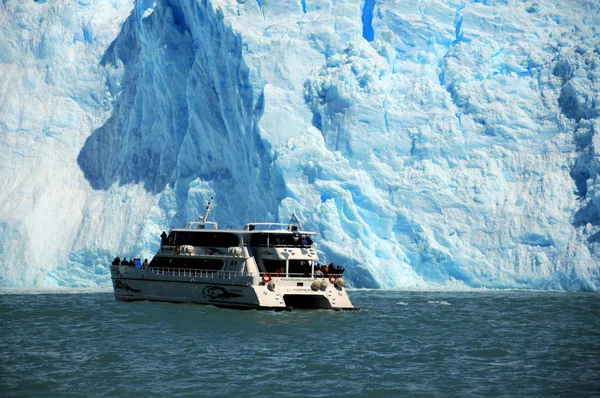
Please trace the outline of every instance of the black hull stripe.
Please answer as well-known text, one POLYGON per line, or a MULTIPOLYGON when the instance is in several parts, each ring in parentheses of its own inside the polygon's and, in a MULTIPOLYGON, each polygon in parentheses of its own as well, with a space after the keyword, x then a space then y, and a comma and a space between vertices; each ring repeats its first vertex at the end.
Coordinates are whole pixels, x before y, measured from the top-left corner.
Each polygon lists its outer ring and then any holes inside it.
MULTIPOLYGON (((175 301, 159 299, 134 298, 130 299, 121 299, 120 296, 116 296, 116 300, 129 302, 133 301, 167 302, 177 304, 185 304, 210 305, 221 308, 235 309, 240 310, 249 310, 272 311, 291 311, 295 309, 289 306, 283 307, 270 307, 250 305, 234 304, 210 301, 211 302, 181 301, 175 301)), ((343 312, 358 311, 362 309, 354 307, 356 308, 324 308, 304 309, 308 311, 321 310, 330 310, 343 312)), ((132 296, 123 296, 127 298, 132 296)))
POLYGON ((112 280, 133 281, 155 282, 159 282, 161 283, 165 282, 170 283, 178 283, 201 284, 215 285, 226 286, 235 286, 250 287, 245 284, 236 284, 230 283, 232 284, 221 283, 206 281, 189 281, 167 280, 148 279, 142 278, 119 278, 111 277, 112 280))
MULTIPOLYGON (((116 296, 116 300, 129 302, 132 301, 139 301, 162 302, 167 302, 177 304, 186 304, 211 305, 216 307, 233 309, 244 310, 255 310, 278 311, 291 311, 292 307, 263 307, 255 305, 248 304, 248 305, 239 304, 225 303, 213 301, 208 302, 184 301, 177 301, 158 299, 134 298, 121 299, 120 296, 116 296)), ((124 297, 130 297, 129 295, 124 297)))

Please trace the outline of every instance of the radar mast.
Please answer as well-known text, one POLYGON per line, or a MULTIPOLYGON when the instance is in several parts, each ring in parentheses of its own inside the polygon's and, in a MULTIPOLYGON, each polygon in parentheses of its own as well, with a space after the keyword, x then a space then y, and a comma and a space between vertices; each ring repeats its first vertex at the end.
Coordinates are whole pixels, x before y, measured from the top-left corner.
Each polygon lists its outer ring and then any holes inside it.
POLYGON ((208 220, 208 216, 210 212, 214 198, 212 197, 211 197, 206 207, 206 211, 204 215, 205 216, 200 216, 198 217, 200 222, 203 223, 204 223, 208 220))

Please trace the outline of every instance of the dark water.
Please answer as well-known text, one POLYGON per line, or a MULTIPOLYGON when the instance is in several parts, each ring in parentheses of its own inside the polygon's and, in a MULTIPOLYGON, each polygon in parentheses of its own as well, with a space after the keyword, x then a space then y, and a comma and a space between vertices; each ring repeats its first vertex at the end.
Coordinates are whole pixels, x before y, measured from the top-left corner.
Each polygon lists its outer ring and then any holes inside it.
POLYGON ((115 301, 111 293, 0 295, 0 396, 170 396, 174 395, 215 397, 262 396, 338 396, 369 397, 390 396, 600 396, 600 295, 538 292, 472 292, 464 293, 365 291, 351 291, 351 300, 364 310, 359 312, 301 311, 279 313, 220 309, 208 306, 147 302, 125 303, 115 301))

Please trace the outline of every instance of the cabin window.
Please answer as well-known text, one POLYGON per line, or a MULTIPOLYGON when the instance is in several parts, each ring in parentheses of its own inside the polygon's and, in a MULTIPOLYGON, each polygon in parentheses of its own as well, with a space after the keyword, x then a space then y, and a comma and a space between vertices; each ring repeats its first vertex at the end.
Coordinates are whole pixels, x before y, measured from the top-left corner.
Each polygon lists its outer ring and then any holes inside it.
POLYGON ((164 244, 170 245, 174 245, 174 244, 176 237, 177 232, 172 231, 168 236, 165 243, 164 244))
POLYGON ((309 261, 307 260, 290 260, 289 263, 289 273, 298 275, 298 274, 307 276, 310 275, 311 271, 311 265, 309 261))
POLYGON ((240 243, 239 237, 237 235, 230 233, 208 232, 187 232, 177 231, 174 245, 185 245, 211 247, 237 247, 240 243))
MULTIPOLYGON (((302 240, 302 236, 298 234, 265 233, 261 234, 254 234, 252 238, 252 246, 271 246, 294 247, 300 247, 302 240)), ((307 245, 312 244, 312 239, 307 245)))
POLYGON ((217 259, 206 259, 184 258, 160 257, 156 257, 150 262, 150 267, 161 268, 182 268, 187 269, 210 270, 221 270, 223 267, 223 260, 217 259))
POLYGON ((264 268, 265 266, 265 271, 271 273, 275 273, 278 269, 281 273, 285 273, 285 271, 286 264, 285 260, 263 260, 264 268))
MULTIPOLYGON (((310 261, 306 260, 289 260, 289 276, 309 276, 311 273, 311 265, 310 261)), ((263 272, 276 273, 278 269, 281 274, 285 274, 286 270, 286 260, 271 260, 263 259, 264 268, 263 272)))

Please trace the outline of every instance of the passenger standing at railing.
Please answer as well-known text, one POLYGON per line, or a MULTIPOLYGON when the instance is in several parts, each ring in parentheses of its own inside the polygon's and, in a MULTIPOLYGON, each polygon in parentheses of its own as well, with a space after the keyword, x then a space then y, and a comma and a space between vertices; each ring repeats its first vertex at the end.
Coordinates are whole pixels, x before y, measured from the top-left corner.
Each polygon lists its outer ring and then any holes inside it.
POLYGON ((122 263, 120 264, 125 266, 130 264, 128 262, 125 256, 121 262, 122 263))
POLYGON ((135 264, 136 268, 141 269, 142 266, 140 258, 136 258, 135 260, 135 264))
POLYGON ((119 257, 118 255, 114 260, 113 259, 112 265, 118 265, 122 262, 121 261, 119 257))
POLYGON ((142 269, 146 270, 149 266, 148 260, 147 257, 144 261, 144 263, 142 265, 142 269))

